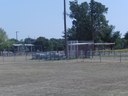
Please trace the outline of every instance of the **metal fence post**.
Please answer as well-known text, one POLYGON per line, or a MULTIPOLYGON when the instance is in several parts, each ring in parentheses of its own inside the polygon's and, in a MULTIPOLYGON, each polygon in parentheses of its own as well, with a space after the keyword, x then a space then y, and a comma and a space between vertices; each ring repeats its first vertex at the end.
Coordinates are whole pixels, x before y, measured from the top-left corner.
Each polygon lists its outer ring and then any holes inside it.
POLYGON ((101 52, 99 52, 100 62, 101 64, 101 52))
POLYGON ((14 59, 14 64, 15 62, 15 55, 17 54, 13 53, 14 59))
POLYGON ((121 63, 121 59, 122 55, 121 57, 121 51, 120 54, 120 61, 121 63))
POLYGON ((3 59, 3 65, 5 61, 4 58, 4 54, 2 55, 3 59))

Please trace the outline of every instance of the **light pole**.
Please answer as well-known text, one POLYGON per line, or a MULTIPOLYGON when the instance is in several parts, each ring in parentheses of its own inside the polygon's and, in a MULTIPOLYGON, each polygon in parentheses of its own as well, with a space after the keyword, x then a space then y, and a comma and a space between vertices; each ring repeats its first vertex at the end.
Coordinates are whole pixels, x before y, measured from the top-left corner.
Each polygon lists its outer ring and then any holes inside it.
POLYGON ((67 60, 68 58, 68 43, 67 34, 66 21, 66 0, 64 0, 64 28, 65 40, 65 53, 67 60))

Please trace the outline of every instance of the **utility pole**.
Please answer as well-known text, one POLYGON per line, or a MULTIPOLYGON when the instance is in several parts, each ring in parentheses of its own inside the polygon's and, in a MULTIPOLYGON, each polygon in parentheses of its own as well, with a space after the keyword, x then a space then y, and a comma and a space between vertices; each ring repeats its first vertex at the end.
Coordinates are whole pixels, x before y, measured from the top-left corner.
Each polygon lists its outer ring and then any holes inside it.
POLYGON ((95 43, 95 36, 94 23, 94 16, 93 18, 94 10, 93 11, 94 4, 94 0, 91 0, 91 25, 92 37, 93 42, 95 43))
POLYGON ((91 29, 92 35, 93 47, 93 52, 95 49, 95 35, 94 22, 94 15, 93 17, 94 13, 94 7, 93 9, 94 5, 94 0, 91 0, 91 29))
POLYGON ((18 42, 18 31, 16 31, 16 39, 18 42))
POLYGON ((65 53, 67 60, 68 58, 68 43, 67 34, 66 21, 66 0, 64 0, 64 27, 65 39, 65 53))
POLYGON ((17 39, 16 43, 18 43, 18 32, 20 31, 16 31, 16 41, 17 39))

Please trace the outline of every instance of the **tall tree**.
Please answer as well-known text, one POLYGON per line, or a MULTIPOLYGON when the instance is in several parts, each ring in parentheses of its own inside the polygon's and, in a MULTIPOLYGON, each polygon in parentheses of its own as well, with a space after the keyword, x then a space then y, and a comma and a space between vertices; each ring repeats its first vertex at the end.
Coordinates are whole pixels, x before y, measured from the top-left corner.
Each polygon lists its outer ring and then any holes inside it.
POLYGON ((105 15, 106 14, 108 10, 109 9, 104 6, 106 5, 104 5, 99 2, 97 2, 93 0, 91 0, 90 5, 90 15, 91 19, 90 17, 91 21, 91 29, 93 36, 93 40, 97 42, 98 40, 99 42, 100 37, 99 39, 99 35, 101 35, 104 31, 104 29, 108 29, 109 28, 108 24, 108 20, 107 22, 105 15))
MULTIPOLYGON (((109 9, 104 6, 106 5, 104 5, 99 2, 97 2, 93 0, 90 1, 90 3, 84 2, 80 4, 78 4, 77 0, 73 0, 75 1, 70 1, 70 11, 71 9, 70 15, 69 15, 72 20, 72 28, 68 29, 68 36, 69 40, 84 40, 88 41, 92 40, 96 42, 103 40, 99 37, 105 32, 106 29, 107 31, 111 26, 108 25, 108 21, 106 19, 105 14, 106 14, 108 10, 109 9)), ((109 31, 111 31, 110 28, 109 31)))
POLYGON ((74 38, 72 39, 83 40, 90 40, 92 39, 92 35, 87 35, 90 34, 91 34, 90 29, 90 22, 89 18, 91 17, 88 16, 89 12, 89 4, 86 2, 83 3, 79 5, 77 1, 78 0, 73 0, 75 1, 71 1, 70 4, 70 8, 71 12, 70 14, 70 18, 73 19, 72 24, 72 28, 68 30, 69 39, 70 39, 74 38))

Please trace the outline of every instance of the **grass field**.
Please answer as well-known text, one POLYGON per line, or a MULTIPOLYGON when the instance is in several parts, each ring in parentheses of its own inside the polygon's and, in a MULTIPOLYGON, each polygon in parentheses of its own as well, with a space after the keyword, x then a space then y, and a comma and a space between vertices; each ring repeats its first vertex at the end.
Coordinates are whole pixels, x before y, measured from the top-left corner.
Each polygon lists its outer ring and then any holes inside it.
POLYGON ((85 62, 82 60, 73 60, 53 61, 39 61, 29 60, 22 56, 23 57, 18 57, 14 58, 15 63, 10 61, 13 60, 8 58, 10 57, 4 58, 7 61, 3 63, 3 58, 1 56, 0 59, 0 96, 128 96, 128 64, 126 63, 114 62, 108 62, 104 63, 94 62, 93 63, 89 62, 85 62))

